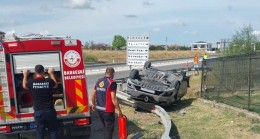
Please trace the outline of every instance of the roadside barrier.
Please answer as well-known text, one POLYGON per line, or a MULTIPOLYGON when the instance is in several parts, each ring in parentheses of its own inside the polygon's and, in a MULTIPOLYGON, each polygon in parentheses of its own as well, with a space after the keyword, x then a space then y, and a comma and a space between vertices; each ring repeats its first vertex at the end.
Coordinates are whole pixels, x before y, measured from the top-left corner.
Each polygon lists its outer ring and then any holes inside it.
MULTIPOLYGON (((135 101, 131 100, 129 95, 121 91, 117 91, 116 95, 117 95, 118 98, 133 106, 135 108, 143 109, 144 110, 155 113, 156 114, 160 117, 165 129, 163 135, 162 133, 161 139, 171 139, 169 135, 170 135, 171 125, 171 119, 167 112, 161 107, 157 105, 155 105, 151 103, 146 103, 139 101, 135 101)), ((142 133, 138 133, 139 136, 142 133)), ((136 137, 135 135, 135 139, 137 139, 136 137)))

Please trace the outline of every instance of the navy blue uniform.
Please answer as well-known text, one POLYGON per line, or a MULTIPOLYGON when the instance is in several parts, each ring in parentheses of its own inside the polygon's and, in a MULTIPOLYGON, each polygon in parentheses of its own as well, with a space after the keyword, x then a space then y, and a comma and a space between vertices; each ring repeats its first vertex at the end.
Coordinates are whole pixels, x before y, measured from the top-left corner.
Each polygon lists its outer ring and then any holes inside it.
POLYGON ((115 114, 115 107, 112 101, 111 94, 112 92, 116 93, 117 88, 117 84, 115 83, 113 79, 106 77, 102 77, 104 78, 99 79, 96 84, 94 90, 96 90, 96 98, 97 104, 96 108, 98 112, 99 116, 104 127, 104 138, 107 139, 112 139, 112 135, 114 130, 115 114))
POLYGON ((54 108, 54 104, 52 94, 53 87, 55 86, 55 82, 52 79, 48 78, 41 77, 39 78, 33 79, 29 79, 26 85, 26 87, 30 90, 28 91, 32 94, 34 107, 34 116, 35 122, 37 126, 37 139, 43 139, 44 135, 45 127, 48 127, 48 129, 50 133, 51 139, 56 139, 57 129, 57 119, 56 112, 54 108))

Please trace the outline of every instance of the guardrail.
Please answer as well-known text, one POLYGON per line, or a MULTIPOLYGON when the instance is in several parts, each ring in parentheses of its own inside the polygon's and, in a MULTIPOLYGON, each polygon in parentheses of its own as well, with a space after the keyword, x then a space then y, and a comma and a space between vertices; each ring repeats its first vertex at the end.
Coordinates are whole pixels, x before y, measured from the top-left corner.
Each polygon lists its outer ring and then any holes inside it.
POLYGON ((171 125, 171 119, 167 112, 161 107, 157 105, 145 103, 143 102, 139 102, 131 100, 129 95, 121 91, 117 91, 117 97, 122 100, 127 102, 128 103, 132 104, 132 106, 137 106, 139 108, 152 112, 156 114, 160 117, 165 129, 163 135, 162 133, 161 139, 171 139, 169 135, 170 135, 171 125))
POLYGON ((120 78, 122 79, 117 79, 115 80, 119 86, 119 87, 116 94, 117 98, 118 98, 133 107, 142 109, 156 114, 160 117, 165 129, 163 135, 162 133, 161 139, 171 139, 169 135, 170 135, 171 126, 171 122, 172 122, 170 117, 166 111, 161 107, 157 105, 155 105, 151 103, 147 103, 139 101, 133 100, 131 99, 130 95, 129 95, 121 90, 124 90, 126 84, 127 78, 120 78))

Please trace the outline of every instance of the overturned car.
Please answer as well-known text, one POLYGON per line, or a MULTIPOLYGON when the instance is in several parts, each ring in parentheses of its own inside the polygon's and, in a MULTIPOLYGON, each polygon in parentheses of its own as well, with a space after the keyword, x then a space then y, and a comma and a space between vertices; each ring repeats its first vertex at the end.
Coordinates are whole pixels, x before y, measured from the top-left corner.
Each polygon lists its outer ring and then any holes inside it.
POLYGON ((185 71, 180 72, 166 71, 159 70, 151 67, 151 63, 146 63, 144 69, 145 70, 140 71, 136 69, 131 70, 129 77, 127 80, 127 92, 131 97, 132 99, 142 101, 149 103, 153 103, 164 106, 169 106, 178 101, 187 93, 187 89, 189 86, 189 77, 187 76, 185 71))

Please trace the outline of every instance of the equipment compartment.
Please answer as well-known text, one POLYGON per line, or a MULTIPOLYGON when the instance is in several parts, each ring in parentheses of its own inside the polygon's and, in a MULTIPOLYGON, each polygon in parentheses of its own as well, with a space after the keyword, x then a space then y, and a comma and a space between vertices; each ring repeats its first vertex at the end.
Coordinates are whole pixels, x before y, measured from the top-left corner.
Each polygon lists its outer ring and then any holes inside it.
POLYGON ((16 97, 16 103, 15 103, 19 114, 20 113, 32 113, 33 111, 33 103, 32 96, 29 90, 23 89, 22 85, 23 77, 22 70, 24 69, 28 69, 29 71, 28 80, 31 78, 35 78, 34 68, 36 64, 41 64, 44 66, 45 70, 45 78, 50 78, 50 76, 47 71, 48 71, 48 68, 54 68, 55 72, 54 73, 58 84, 57 88, 53 90, 54 105, 56 110, 64 110, 65 108, 65 101, 63 81, 61 70, 59 53, 27 53, 29 54, 13 55, 12 57, 14 64, 13 70, 14 76, 14 80, 15 90, 14 90, 16 97), (22 66, 22 65, 26 65, 27 66, 22 66))

